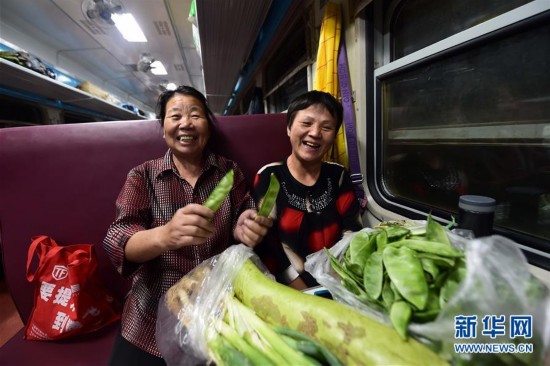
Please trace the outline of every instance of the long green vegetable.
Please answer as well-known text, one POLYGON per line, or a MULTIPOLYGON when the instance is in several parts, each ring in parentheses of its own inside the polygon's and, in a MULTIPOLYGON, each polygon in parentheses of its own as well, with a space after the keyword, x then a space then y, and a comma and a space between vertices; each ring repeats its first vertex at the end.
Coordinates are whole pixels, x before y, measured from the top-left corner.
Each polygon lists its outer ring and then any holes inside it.
POLYGON ((413 339, 403 340, 395 330, 364 315, 345 305, 335 301, 316 296, 312 296, 278 283, 264 275, 251 260, 247 260, 238 273, 233 283, 235 295, 244 305, 252 310, 267 323, 292 329, 311 337, 329 349, 346 365, 446 365, 446 362, 424 345, 413 339))
POLYGON ((266 346, 270 348, 270 352, 265 353, 267 357, 277 364, 281 364, 296 365, 304 365, 302 366, 314 365, 314 363, 310 362, 305 358, 303 353, 289 345, 272 327, 267 325, 263 320, 259 318, 255 312, 234 298, 228 298, 228 309, 229 313, 234 313, 230 316, 237 317, 241 327, 246 324, 248 332, 256 332, 259 338, 266 342, 266 346), (274 353, 277 356, 273 357, 274 353))

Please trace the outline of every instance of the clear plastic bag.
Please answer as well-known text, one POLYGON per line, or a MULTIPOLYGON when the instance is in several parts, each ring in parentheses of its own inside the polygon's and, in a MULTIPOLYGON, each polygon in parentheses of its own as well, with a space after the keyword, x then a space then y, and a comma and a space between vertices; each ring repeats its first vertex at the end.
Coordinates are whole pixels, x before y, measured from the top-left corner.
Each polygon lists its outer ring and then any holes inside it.
MULTIPOLYGON (((508 335, 509 321, 511 315, 531 315, 533 337, 529 339, 520 338, 521 342, 533 344, 533 353, 512 353, 492 354, 491 362, 497 362, 510 365, 543 365, 550 341, 550 289, 530 273, 527 261, 515 242, 498 235, 470 240, 449 232, 450 241, 455 247, 465 251, 467 266, 467 274, 455 293, 434 321, 425 323, 411 323, 408 328, 411 336, 437 347, 441 355, 458 363, 479 364, 476 360, 485 359, 486 355, 459 354, 455 352, 454 345, 458 343, 515 343, 508 335), (477 316, 477 336, 473 339, 455 339, 455 316, 473 316, 477 316), (501 336, 494 339, 481 334, 482 320, 486 315, 505 316, 506 336, 501 336)), ((329 258, 322 250, 307 257, 305 267, 317 281, 331 292, 335 300, 345 303, 387 324, 391 324, 387 315, 382 309, 364 303, 341 284, 340 278, 331 267, 329 258)), ((347 236, 330 249, 331 254, 340 260, 357 232, 347 236)), ((373 231, 366 228, 361 231, 373 231)))
POLYGON ((179 365, 186 366, 206 364, 209 358, 206 339, 207 329, 212 323, 213 319, 221 317, 223 297, 232 292, 232 281, 247 259, 251 259, 267 275, 273 278, 251 249, 242 244, 230 247, 220 254, 204 261, 196 267, 173 286, 162 296, 159 304, 156 328, 156 335, 157 345, 167 365, 179 365))

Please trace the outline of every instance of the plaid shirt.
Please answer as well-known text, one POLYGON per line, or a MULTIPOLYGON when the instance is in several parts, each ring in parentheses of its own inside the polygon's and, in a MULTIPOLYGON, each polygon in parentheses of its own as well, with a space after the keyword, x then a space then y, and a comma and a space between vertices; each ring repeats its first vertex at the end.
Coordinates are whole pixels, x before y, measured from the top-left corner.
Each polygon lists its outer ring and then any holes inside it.
POLYGON ((167 290, 202 261, 220 253, 234 242, 233 234, 238 218, 243 211, 256 205, 245 187, 244 175, 234 162, 212 153, 208 155, 201 175, 193 188, 184 178, 180 178, 169 150, 163 158, 148 161, 132 169, 116 201, 116 219, 110 227, 103 244, 108 255, 117 269, 123 277, 132 281, 132 288, 126 299, 122 319, 122 334, 129 342, 154 355, 161 356, 156 344, 155 331, 158 304, 161 297, 167 290), (139 231, 146 230, 166 224, 178 209, 190 203, 203 203, 219 181, 233 167, 235 174, 234 185, 228 199, 224 201, 212 220, 216 231, 204 244, 184 247, 177 250, 166 251, 157 258, 141 264, 130 262, 125 259, 124 248, 131 236, 139 231))

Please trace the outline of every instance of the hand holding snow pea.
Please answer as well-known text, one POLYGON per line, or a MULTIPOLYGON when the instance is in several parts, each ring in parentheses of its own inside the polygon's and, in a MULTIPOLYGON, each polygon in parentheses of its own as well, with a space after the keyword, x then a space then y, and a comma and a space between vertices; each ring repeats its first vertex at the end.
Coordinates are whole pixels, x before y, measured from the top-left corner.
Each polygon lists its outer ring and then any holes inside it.
POLYGON ((165 242, 168 250, 175 250, 184 246, 195 245, 204 243, 213 232, 214 228, 211 222, 213 215, 212 211, 203 205, 195 204, 190 204, 177 210, 169 222, 165 225, 161 227, 162 242, 165 242))
POLYGON ((235 240, 250 247, 254 247, 261 242, 273 224, 273 220, 267 217, 259 216, 255 209, 248 209, 241 214, 239 218, 235 229, 234 236, 235 240))
POLYGON ((254 247, 261 242, 273 224, 273 219, 269 217, 275 205, 280 186, 279 182, 275 175, 272 173, 270 177, 270 183, 267 191, 257 212, 251 209, 246 211, 239 217, 235 231, 234 236, 236 240, 250 247, 254 247))

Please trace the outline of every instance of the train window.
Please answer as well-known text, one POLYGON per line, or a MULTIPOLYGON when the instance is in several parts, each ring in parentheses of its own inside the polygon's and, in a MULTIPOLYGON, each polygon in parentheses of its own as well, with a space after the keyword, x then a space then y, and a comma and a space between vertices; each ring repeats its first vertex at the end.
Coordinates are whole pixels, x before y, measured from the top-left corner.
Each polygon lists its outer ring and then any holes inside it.
POLYGON ((42 112, 40 107, 30 102, 21 101, 17 99, 6 96, 0 96, 0 127, 13 127, 34 125, 43 124, 44 122, 42 112))
POLYGON ((268 71, 265 76, 267 89, 270 90, 276 87, 282 79, 288 76, 289 72, 293 70, 298 66, 308 59, 307 49, 308 49, 306 40, 307 36, 305 24, 298 22, 292 29, 284 40, 279 48, 274 54, 266 68, 268 71))
MULTIPOLYGON (((375 191, 379 192, 383 205, 409 216, 433 210, 442 217, 456 216, 459 196, 463 194, 487 195, 496 199, 495 230, 528 245, 533 249, 550 254, 550 117, 550 45, 550 4, 543 1, 533 1, 484 22, 474 29, 452 28, 453 36, 431 47, 423 48, 397 60, 390 61, 374 70, 375 89, 374 93, 375 127, 370 141, 375 145, 375 191)), ((391 24, 394 17, 403 18, 410 4, 438 4, 438 11, 424 14, 424 23, 439 22, 442 15, 448 16, 447 7, 452 2, 405 0, 390 14, 385 14, 386 24, 391 24)), ((375 50, 389 61, 388 37, 392 40, 389 44, 401 44, 401 53, 406 54, 406 45, 416 43, 402 38, 402 29, 395 34, 386 32, 376 41, 375 50)), ((492 1, 485 14, 495 15, 502 11, 500 4, 509 2, 492 1)), ((472 5, 467 10, 477 16, 478 7, 472 5)), ((428 42, 438 42, 438 36, 428 42)), ((522 2, 511 1, 515 6, 522 2)), ((466 13, 462 19, 470 19, 466 13)))
POLYGON ((307 79, 307 68, 303 67, 298 72, 287 79, 277 88, 268 97, 269 112, 272 113, 285 111, 288 107, 291 101, 298 96, 304 93, 308 90, 307 79))
POLYGON ((308 90, 308 77, 307 68, 311 58, 311 49, 308 45, 308 29, 304 22, 297 22, 282 42, 280 47, 276 51, 266 67, 267 72, 265 74, 266 96, 269 113, 281 112, 287 109, 289 104, 292 99, 308 90))
POLYGON ((445 1, 423 0, 410 0, 401 2, 391 18, 392 60, 402 57, 440 40, 525 4, 534 0, 510 0, 506 1, 498 0, 481 1, 477 0, 449 0, 445 1))

